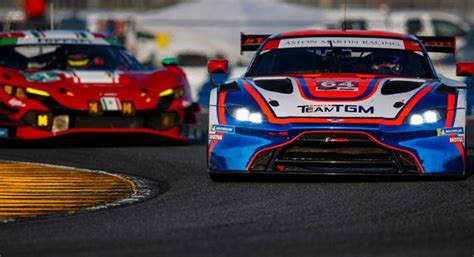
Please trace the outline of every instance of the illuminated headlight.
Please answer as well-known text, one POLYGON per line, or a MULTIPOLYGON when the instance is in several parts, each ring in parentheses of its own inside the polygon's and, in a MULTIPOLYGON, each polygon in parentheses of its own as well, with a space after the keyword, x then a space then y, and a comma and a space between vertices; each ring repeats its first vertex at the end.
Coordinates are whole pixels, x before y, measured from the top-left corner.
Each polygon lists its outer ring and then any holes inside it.
POLYGON ((264 117, 262 113, 249 110, 248 108, 242 107, 230 107, 232 108, 228 108, 230 115, 239 121, 255 123, 262 123, 264 119, 264 117))
POLYGON ((173 89, 168 89, 161 92, 160 91, 159 97, 164 97, 172 95, 174 99, 179 99, 185 96, 185 91, 184 87, 177 87, 173 89))
POLYGON ((423 120, 427 123, 435 123, 441 119, 441 114, 440 116, 439 112, 432 110, 430 110, 423 113, 423 120))
POLYGON ((27 93, 32 95, 36 95, 40 96, 49 97, 50 95, 49 93, 45 91, 32 88, 28 87, 27 86, 26 91, 27 93))
POLYGON ((413 125, 420 125, 424 123, 423 116, 419 114, 415 114, 410 117, 410 124, 413 125))
POLYGON ((249 121, 253 123, 262 123, 263 119, 263 117, 261 113, 258 113, 254 112, 256 113, 251 113, 249 116, 249 121))
POLYGON ((248 109, 244 108, 240 108, 235 111, 235 118, 240 121, 249 121, 250 111, 248 109))
POLYGON ((439 111, 433 110, 430 110, 426 111, 421 114, 412 114, 409 118, 409 123, 412 125, 420 125, 430 123, 435 123, 442 119, 442 116, 439 111))
POLYGON ((174 91, 173 89, 168 89, 163 91, 158 95, 161 97, 163 97, 171 95, 175 92, 174 91))
POLYGON ((27 87, 26 88, 13 86, 11 85, 5 85, 4 84, 3 89, 6 94, 14 96, 18 98, 28 98, 33 97, 33 98, 38 96, 41 97, 49 97, 50 95, 48 92, 41 90, 33 88, 27 87))

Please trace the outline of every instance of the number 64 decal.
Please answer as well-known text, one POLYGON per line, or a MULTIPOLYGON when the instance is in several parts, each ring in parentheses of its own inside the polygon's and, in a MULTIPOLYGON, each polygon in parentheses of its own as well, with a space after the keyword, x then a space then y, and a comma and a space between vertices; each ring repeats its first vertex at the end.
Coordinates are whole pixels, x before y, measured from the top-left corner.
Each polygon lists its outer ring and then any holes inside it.
POLYGON ((359 85, 357 81, 342 81, 332 80, 330 81, 318 81, 316 84, 316 91, 358 91, 358 85, 359 85))

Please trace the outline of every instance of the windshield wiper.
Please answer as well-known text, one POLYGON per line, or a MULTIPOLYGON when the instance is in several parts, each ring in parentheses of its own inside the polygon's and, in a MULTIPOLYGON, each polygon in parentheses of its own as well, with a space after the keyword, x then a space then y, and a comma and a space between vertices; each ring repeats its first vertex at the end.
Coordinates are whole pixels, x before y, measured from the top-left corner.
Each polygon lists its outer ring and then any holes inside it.
POLYGON ((335 53, 335 48, 333 46, 332 40, 330 40, 328 41, 331 49, 332 55, 333 58, 336 65, 337 71, 339 74, 341 71, 340 66, 336 56, 335 53))

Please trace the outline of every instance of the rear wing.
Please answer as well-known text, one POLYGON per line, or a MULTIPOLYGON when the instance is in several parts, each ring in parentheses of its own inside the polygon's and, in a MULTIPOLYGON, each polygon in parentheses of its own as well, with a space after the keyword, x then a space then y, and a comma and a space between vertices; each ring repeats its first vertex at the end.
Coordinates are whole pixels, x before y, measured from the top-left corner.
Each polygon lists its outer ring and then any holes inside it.
MULTIPOLYGON (((428 52, 441 53, 447 53, 454 54, 455 52, 456 44, 455 37, 446 37, 424 36, 418 36, 417 38, 422 42, 428 52)), ((241 33, 240 44, 240 49, 241 53, 251 51, 257 51, 258 49, 265 40, 272 35, 260 34, 247 34, 241 33)))
POLYGON ((456 48, 456 42, 455 37, 447 37, 425 36, 418 36, 418 38, 423 44, 428 52, 441 53, 446 53, 455 54, 456 48))
POLYGON ((244 52, 253 51, 257 51, 260 46, 267 38, 271 36, 272 35, 258 34, 247 34, 241 33, 241 37, 240 48, 241 54, 244 52))

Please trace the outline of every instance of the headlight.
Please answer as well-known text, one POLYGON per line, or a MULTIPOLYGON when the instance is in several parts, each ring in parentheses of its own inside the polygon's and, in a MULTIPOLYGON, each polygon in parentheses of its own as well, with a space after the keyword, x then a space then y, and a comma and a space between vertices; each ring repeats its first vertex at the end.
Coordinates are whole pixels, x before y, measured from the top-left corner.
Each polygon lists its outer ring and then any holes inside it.
POLYGON ((173 94, 174 90, 172 89, 168 89, 163 91, 159 94, 159 97, 163 97, 168 96, 173 94))
POLYGON ((441 114, 440 116, 439 112, 432 110, 430 110, 423 113, 423 120, 427 123, 434 123, 440 120, 441 118, 441 114))
POLYGON ((26 90, 27 93, 29 94, 41 96, 48 97, 51 95, 49 93, 45 91, 32 88, 27 87, 26 90))
POLYGON ((420 114, 412 114, 409 118, 409 123, 412 125, 420 125, 430 123, 435 123, 442 119, 442 116, 439 110, 428 110, 420 114))
POLYGON ((178 88, 163 90, 165 91, 160 92, 159 97, 164 97, 172 95, 174 99, 179 99, 183 97, 184 97, 185 93, 184 87, 176 87, 178 88))
POLYGON ((13 86, 9 85, 5 85, 4 84, 3 89, 6 94, 14 96, 18 98, 28 98, 31 96, 36 96, 49 97, 50 95, 48 92, 41 90, 33 88, 27 87, 26 88, 13 86))
POLYGON ((227 109, 230 115, 239 121, 255 123, 262 123, 264 119, 264 115, 262 113, 250 110, 250 109, 243 107, 228 107, 227 109))

